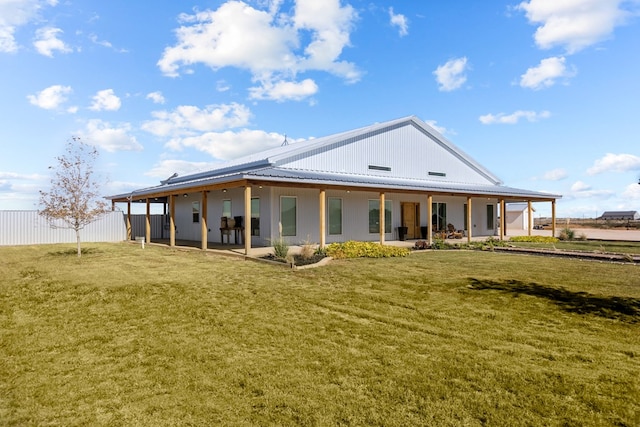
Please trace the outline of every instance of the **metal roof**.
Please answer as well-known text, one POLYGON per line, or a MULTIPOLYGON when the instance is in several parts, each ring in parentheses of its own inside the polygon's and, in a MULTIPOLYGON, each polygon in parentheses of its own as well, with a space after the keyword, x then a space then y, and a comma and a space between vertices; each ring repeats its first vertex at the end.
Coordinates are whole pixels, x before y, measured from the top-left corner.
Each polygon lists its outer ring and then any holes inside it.
POLYGON ((341 186, 400 191, 413 191, 447 193, 460 193, 472 195, 486 195, 532 199, 548 200, 560 198, 562 196, 502 186, 498 178, 441 135, 433 128, 414 116, 410 116, 320 138, 286 145, 239 158, 212 170, 180 177, 173 177, 156 186, 137 190, 130 193, 106 197, 112 200, 130 200, 182 192, 191 189, 246 180, 282 182, 292 182, 309 185, 341 186), (496 185, 481 185, 421 179, 411 179, 385 176, 363 175, 351 173, 315 171, 288 168, 287 164, 289 160, 302 155, 313 155, 321 149, 326 150, 341 144, 401 126, 413 125, 435 142, 460 159, 469 167, 490 179, 496 185))

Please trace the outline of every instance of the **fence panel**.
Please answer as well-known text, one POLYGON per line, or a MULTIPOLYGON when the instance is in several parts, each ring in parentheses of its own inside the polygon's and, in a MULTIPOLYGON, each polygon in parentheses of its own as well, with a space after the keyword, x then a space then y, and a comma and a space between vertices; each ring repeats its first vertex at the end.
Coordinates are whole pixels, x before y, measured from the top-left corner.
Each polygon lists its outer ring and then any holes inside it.
MULTIPOLYGON (((46 219, 39 215, 38 211, 0 211, 0 245, 20 245, 66 243, 76 243, 76 238, 74 230, 52 227, 46 219)), ((80 232, 81 240, 85 242, 117 242, 126 240, 126 223, 122 212, 114 211, 106 214, 96 221, 88 225, 80 232)))

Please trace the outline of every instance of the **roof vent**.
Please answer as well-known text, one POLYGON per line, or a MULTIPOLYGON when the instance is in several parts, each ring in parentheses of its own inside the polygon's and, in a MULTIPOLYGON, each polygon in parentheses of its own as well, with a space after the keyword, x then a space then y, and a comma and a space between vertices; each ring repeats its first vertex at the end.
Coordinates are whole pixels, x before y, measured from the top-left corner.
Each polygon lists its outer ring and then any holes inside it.
POLYGON ((387 171, 391 171, 391 167, 383 166, 372 165, 368 165, 368 169, 370 170, 387 171))
POLYGON ((446 177, 446 173, 442 172, 429 171, 428 174, 430 176, 446 177))

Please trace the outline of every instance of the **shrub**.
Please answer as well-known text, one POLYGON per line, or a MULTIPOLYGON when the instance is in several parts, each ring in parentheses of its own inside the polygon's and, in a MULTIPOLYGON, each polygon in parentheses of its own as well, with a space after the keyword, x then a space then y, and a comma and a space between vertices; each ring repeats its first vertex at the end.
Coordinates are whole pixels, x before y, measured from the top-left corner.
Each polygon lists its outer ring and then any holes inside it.
POLYGON ((342 243, 333 243, 326 247, 326 254, 334 258, 351 258, 366 257, 371 258, 394 257, 403 257, 408 255, 410 251, 406 248, 397 247, 393 246, 381 245, 375 242, 364 242, 349 241, 342 243))
POLYGON ((300 254, 301 258, 305 259, 309 259, 313 257, 315 253, 315 245, 311 242, 309 237, 307 237, 307 238, 301 245, 301 250, 300 254))
POLYGON ((434 238, 431 245, 431 249, 446 249, 450 248, 450 246, 444 239, 440 238, 434 238))
POLYGON ((560 240, 558 238, 549 236, 515 236, 508 239, 512 242, 522 242, 543 243, 556 243, 560 240))
POLYGON ((566 227, 560 232, 559 239, 565 241, 570 241, 574 240, 575 234, 574 230, 573 230, 568 227, 566 227))
POLYGON ((281 236, 280 238, 273 240, 272 244, 274 251, 274 255, 278 258, 286 259, 289 251, 289 246, 286 242, 281 236))

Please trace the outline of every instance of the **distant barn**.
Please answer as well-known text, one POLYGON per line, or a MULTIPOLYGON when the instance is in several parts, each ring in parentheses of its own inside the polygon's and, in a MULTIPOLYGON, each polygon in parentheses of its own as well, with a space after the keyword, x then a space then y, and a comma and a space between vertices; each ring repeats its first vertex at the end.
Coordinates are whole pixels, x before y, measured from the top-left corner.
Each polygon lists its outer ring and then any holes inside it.
POLYGON ((597 219, 606 220, 640 220, 640 214, 636 211, 606 211, 597 219))

